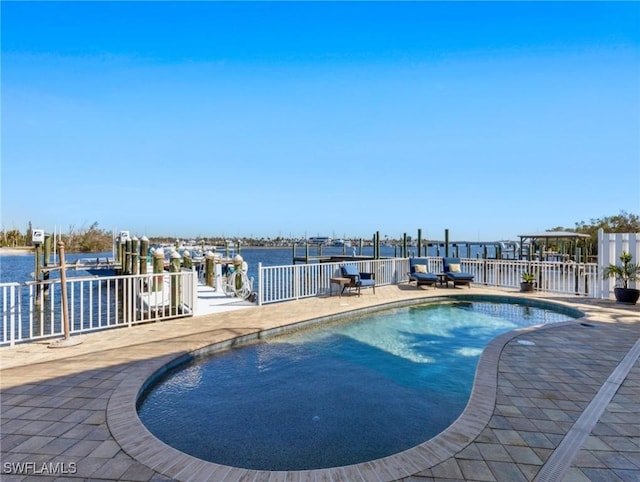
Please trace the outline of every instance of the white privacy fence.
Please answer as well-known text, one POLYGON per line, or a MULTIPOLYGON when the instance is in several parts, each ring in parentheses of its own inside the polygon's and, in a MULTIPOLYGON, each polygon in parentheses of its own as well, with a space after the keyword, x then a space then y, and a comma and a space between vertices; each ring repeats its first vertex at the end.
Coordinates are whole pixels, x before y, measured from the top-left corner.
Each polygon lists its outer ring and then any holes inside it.
MULTIPOLYGON (((80 277, 68 278, 66 284, 69 327, 71 334, 82 333, 192 315, 197 301, 197 273, 192 269, 183 272, 103 277, 80 277)), ((0 345, 12 345, 18 342, 64 336, 62 293, 61 283, 58 279, 43 282, 13 283, 0 283, 0 306, 2 315, 0 321, 0 345)))
MULTIPOLYGON (((598 264, 601 272, 607 266, 611 264, 621 264, 619 257, 624 252, 629 252, 633 257, 631 262, 640 263, 640 233, 604 233, 604 229, 599 229, 598 234, 598 264)), ((598 287, 598 293, 599 297, 608 298, 612 296, 615 285, 615 279, 605 280, 601 278, 598 287)), ((629 288, 640 288, 640 282, 631 282, 629 288)))

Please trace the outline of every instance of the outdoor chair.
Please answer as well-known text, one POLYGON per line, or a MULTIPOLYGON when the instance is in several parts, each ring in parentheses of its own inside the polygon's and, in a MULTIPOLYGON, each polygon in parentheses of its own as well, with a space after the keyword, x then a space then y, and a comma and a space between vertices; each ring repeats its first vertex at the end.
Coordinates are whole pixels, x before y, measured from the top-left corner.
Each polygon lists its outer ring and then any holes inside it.
POLYGON ((373 293, 375 294, 375 273, 360 273, 356 265, 352 264, 342 265, 341 270, 342 276, 351 279, 349 283, 343 286, 342 292, 347 288, 349 293, 355 288, 357 289, 357 294, 360 295, 361 288, 365 288, 369 287, 373 288, 373 293))
POLYGON ((461 285, 466 285, 470 287, 471 281, 473 283, 474 277, 471 273, 461 272, 461 268, 460 259, 456 257, 443 257, 443 273, 446 274, 448 280, 453 282, 454 286, 461 285))
POLYGON ((416 287, 423 285, 429 285, 434 286, 438 280, 438 278, 436 274, 429 272, 428 267, 428 260, 425 258, 410 258, 410 263, 409 282, 416 281, 416 287))

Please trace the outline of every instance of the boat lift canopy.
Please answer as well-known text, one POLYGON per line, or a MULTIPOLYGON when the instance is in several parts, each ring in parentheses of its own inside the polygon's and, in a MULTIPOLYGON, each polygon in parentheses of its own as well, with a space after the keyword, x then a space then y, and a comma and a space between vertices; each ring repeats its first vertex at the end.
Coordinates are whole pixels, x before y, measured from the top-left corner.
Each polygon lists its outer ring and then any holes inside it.
MULTIPOLYGON (((543 247, 548 246, 551 240, 559 242, 562 248, 562 253, 555 253, 543 252, 542 255, 545 258, 553 257, 562 258, 570 258, 569 254, 564 252, 564 242, 575 243, 575 247, 576 251, 575 255, 576 261, 580 254, 577 245, 578 241, 585 240, 591 237, 587 234, 566 231, 547 231, 542 233, 530 234, 523 234, 519 235, 521 248, 526 245, 532 247, 535 243, 539 243, 543 244, 543 247)), ((526 254, 528 259, 531 259, 532 253, 530 248, 526 254)))

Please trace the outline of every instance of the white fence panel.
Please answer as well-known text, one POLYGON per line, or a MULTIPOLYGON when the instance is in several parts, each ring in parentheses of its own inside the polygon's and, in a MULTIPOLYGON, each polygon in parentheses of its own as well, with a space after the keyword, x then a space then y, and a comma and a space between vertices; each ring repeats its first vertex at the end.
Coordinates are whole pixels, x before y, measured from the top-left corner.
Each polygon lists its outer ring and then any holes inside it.
MULTIPOLYGON (((619 256, 624 252, 631 253, 633 257, 632 262, 636 263, 640 263, 640 233, 604 233, 603 229, 598 230, 598 270, 599 274, 598 287, 598 297, 603 298, 609 298, 613 296, 613 290, 616 285, 615 279, 604 280, 601 275, 605 267, 611 264, 620 264, 619 256)), ((640 288, 640 282, 631 282, 629 288, 640 288)))
MULTIPOLYGON (((70 333, 75 334, 179 317, 192 316, 197 298, 197 274, 194 270, 174 273, 104 277, 69 277, 66 282, 70 333)), ((12 345, 18 342, 64 336, 61 281, 57 279, 43 282, 29 282, 22 285, 17 283, 0 283, 2 318, 0 325, 0 345, 12 345)))
POLYGON ((353 261, 346 261, 327 263, 315 263, 281 266, 274 266, 264 267, 259 263, 258 286, 258 304, 266 304, 322 295, 329 295, 331 288, 330 278, 340 276, 340 267, 346 263, 355 264, 361 273, 375 273, 376 286, 395 284, 406 280, 409 269, 408 258, 393 258, 388 259, 353 261))
MULTIPOLYGON (((346 263, 355 263, 361 273, 375 273, 376 286, 397 284, 408 280, 409 258, 392 258, 388 259, 316 263, 300 265, 259 267, 258 299, 260 304, 264 304, 331 294, 330 278, 340 275, 340 266, 346 263)), ((461 258, 461 269, 472 274, 474 278, 473 284, 507 288, 519 288, 523 272, 533 273, 536 278, 536 289, 543 292, 562 293, 595 297, 598 278, 598 266, 593 263, 581 263, 549 261, 501 260, 489 259, 461 258)), ((442 273, 442 257, 426 257, 429 271, 435 273, 442 273)))
MULTIPOLYGON (((197 302, 197 272, 187 270, 183 272, 94 278, 73 278, 67 280, 67 291, 69 299, 71 332, 78 333, 165 319, 193 315, 197 302)), ((461 269, 474 275, 473 284, 518 289, 523 272, 535 274, 537 291, 572 294, 595 297, 602 292, 600 271, 603 264, 614 263, 622 251, 631 251, 634 255, 634 261, 640 259, 640 234, 608 236, 600 249, 599 265, 567 262, 461 258, 461 269)), ((375 273, 376 286, 399 284, 408 280, 409 258, 388 258, 373 260, 361 260, 264 267, 258 264, 258 305, 331 294, 331 278, 340 276, 340 267, 346 263, 355 264, 361 273, 375 273)), ((4 345, 29 340, 63 335, 60 281, 54 280, 44 283, 0 283, 2 310, 0 344, 4 345)), ((426 257, 429 272, 442 273, 442 257, 426 257)))
POLYGON ((524 272, 534 274, 536 281, 536 290, 547 292, 574 294, 595 297, 597 285, 597 265, 592 263, 588 264, 568 262, 546 261, 478 259, 461 259, 461 270, 473 274, 474 278, 473 283, 505 288, 518 288, 524 272))
POLYGON ((22 309, 20 283, 5 283, 0 286, 2 298, 0 300, 2 312, 2 332, 9 335, 4 342, 14 345, 16 338, 20 339, 22 335, 22 328, 19 322, 21 318, 22 309))

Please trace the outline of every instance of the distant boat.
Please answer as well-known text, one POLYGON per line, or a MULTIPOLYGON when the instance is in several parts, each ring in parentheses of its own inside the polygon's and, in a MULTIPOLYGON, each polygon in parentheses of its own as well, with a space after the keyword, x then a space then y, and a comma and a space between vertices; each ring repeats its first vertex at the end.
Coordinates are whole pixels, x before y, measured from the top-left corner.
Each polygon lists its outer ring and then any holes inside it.
POLYGON ((308 238, 308 242, 311 244, 315 244, 322 245, 328 244, 330 242, 330 238, 325 236, 314 236, 316 237, 312 237, 308 238))
POLYGON ((351 247, 351 243, 342 239, 335 239, 331 244, 331 246, 336 247, 351 247))

